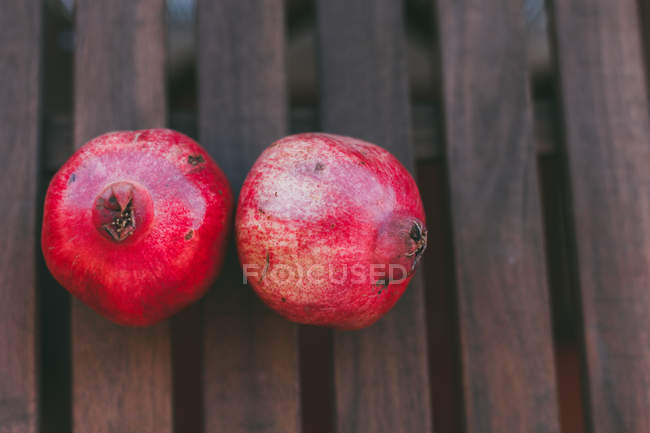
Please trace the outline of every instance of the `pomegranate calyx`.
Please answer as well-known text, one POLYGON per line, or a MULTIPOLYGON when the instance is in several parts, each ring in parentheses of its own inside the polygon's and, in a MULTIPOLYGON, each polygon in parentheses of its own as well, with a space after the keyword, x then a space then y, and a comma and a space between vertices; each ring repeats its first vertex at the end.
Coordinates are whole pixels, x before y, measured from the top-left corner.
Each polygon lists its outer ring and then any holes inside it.
POLYGON ((136 221, 141 220, 143 215, 140 212, 148 213, 145 205, 143 208, 143 194, 149 195, 145 191, 129 182, 120 181, 112 184, 105 188, 103 192, 97 196, 95 203, 95 223, 98 230, 114 242, 119 243, 124 241, 135 233, 136 229, 136 221))
POLYGON ((119 214, 113 217, 112 221, 103 225, 103 227, 111 236, 116 242, 121 242, 133 233, 136 227, 135 222, 135 212, 132 207, 132 200, 129 200, 126 206, 120 209, 119 214))

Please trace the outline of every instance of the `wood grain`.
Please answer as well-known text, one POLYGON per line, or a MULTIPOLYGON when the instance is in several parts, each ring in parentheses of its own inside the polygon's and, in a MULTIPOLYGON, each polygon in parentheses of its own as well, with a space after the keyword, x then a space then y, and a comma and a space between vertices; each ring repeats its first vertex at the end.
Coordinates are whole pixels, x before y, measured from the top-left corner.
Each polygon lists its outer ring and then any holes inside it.
POLYGON ((36 263, 38 241, 36 228, 38 165, 40 56, 41 42, 41 2, 37 0, 12 0, 2 6, 12 13, 0 13, 0 152, 2 156, 0 160, 0 200, 6 230, 0 249, 0 433, 36 433, 38 426, 37 316, 36 263))
MULTIPOLYGON (((287 99, 285 63, 284 7, 283 0, 198 0, 198 82, 199 136, 202 143, 225 171, 236 195, 254 161, 264 148, 285 134, 287 129, 287 99)), ((204 300, 204 408, 206 433, 219 432, 296 432, 300 430, 298 371, 297 327, 267 309, 242 282, 242 275, 232 248, 222 274, 211 294, 204 300)))
POLYGON ((649 99, 650 97, 650 2, 647 0, 639 0, 640 13, 641 23, 641 31, 643 35, 644 39, 645 67, 649 99))
MULTIPOLYGON (((393 153, 412 171, 413 167, 413 153, 410 140, 408 85, 404 53, 405 45, 401 2, 390 0, 320 0, 317 5, 319 48, 321 125, 324 131, 354 136, 379 144, 393 153)), ((355 332, 334 332, 334 364, 336 427, 337 433, 372 432, 426 432, 431 430, 430 399, 423 289, 420 271, 414 278, 407 292, 390 313, 368 329, 355 332)))
MULTIPOLYGON (((75 146, 79 147, 90 138, 112 130, 159 127, 165 125, 165 77, 164 0, 77 0, 76 5, 75 104, 75 146)), ((73 431, 79 433, 140 432, 163 433, 172 431, 170 336, 167 322, 144 330, 118 326, 101 317, 75 300, 72 306, 71 318, 73 431)))
POLYGON ((650 124, 637 1, 575 0, 553 2, 555 49, 560 85, 560 99, 564 116, 564 136, 573 213, 572 220, 575 237, 575 252, 584 328, 584 342, 588 397, 588 430, 595 433, 614 432, 642 433, 650 430, 650 124))
POLYGON ((465 425, 466 432, 559 432, 549 299, 546 280, 541 220, 526 57, 525 32, 521 2, 517 0, 502 0, 498 6, 482 0, 438 0, 437 7, 442 69, 446 141, 446 156, 450 196, 456 280, 458 299, 465 425))

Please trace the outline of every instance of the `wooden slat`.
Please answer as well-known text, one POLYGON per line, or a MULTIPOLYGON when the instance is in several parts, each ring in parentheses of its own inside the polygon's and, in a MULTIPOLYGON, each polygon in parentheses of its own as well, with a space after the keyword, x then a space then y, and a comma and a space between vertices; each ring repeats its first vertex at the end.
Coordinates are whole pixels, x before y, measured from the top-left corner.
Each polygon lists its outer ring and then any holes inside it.
POLYGON ((641 30, 643 34, 644 38, 645 58, 645 68, 647 81, 648 93, 650 98, 650 1, 646 0, 639 0, 640 11, 641 17, 641 30))
MULTIPOLYGON (((79 146, 94 136, 116 129, 138 129, 165 126, 165 99, 164 0, 77 0, 75 74, 75 146, 79 146)), ((133 329, 115 325, 75 300, 72 306, 72 375, 73 429, 75 433, 108 432, 140 432, 163 433, 172 431, 170 336, 167 322, 148 329, 133 329)))
POLYGON ((553 2, 557 62, 564 116, 564 136, 568 165, 576 246, 576 260, 584 327, 584 342, 588 390, 589 432, 650 432, 650 117, 644 73, 637 0, 574 0, 553 2))
POLYGON ((559 432, 549 300, 546 280, 531 109, 526 61, 526 36, 520 0, 503 0, 498 5, 482 0, 437 0, 437 11, 441 52, 446 140, 446 157, 449 182, 459 317, 465 423, 467 432, 559 432))
POLYGON ((0 433, 35 433, 38 427, 37 321, 36 276, 37 233, 36 229, 39 104, 41 2, 37 0, 10 0, 4 7, 6 11, 0 14, 0 155, 0 200, 2 204, 3 222, 7 228, 0 249, 0 433))
MULTIPOLYGON (((282 0, 198 0, 198 46, 199 132, 200 142, 207 148, 228 176, 233 190, 237 194, 250 167, 264 148, 286 133, 287 105, 285 65, 284 5, 282 0)), ((261 304, 250 288, 242 284, 242 274, 231 250, 224 272, 204 304, 204 412, 206 433, 221 432, 299 432, 298 354, 296 326, 279 317, 261 304)))
MULTIPOLYGON (((358 137, 381 145, 397 156, 409 169, 413 170, 413 156, 409 133, 409 106, 401 3, 393 0, 320 0, 317 7, 319 44, 321 124, 324 131, 358 137)), ((389 314, 372 326, 362 331, 334 333, 334 366, 336 423, 337 433, 369 432, 426 432, 431 430, 430 400, 423 290, 420 269, 403 297, 389 314)))

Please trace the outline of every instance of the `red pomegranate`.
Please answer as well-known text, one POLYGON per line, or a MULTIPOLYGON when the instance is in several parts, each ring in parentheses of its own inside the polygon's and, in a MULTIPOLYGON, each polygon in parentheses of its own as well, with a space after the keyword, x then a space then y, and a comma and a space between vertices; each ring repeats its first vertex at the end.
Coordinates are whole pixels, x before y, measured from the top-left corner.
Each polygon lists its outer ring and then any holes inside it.
POLYGON ((245 180, 239 199, 236 220, 237 246, 245 277, 265 303, 288 319, 301 323, 331 326, 344 329, 356 329, 370 325, 391 309, 403 293, 426 246, 425 216, 417 187, 411 175, 395 157, 376 145, 353 138, 327 134, 310 133, 286 137, 274 143, 262 153, 245 180))
POLYGON ((219 167, 197 143, 183 134, 167 129, 112 132, 93 139, 78 150, 55 175, 49 186, 45 200, 41 243, 46 263, 56 280, 75 296, 104 316, 120 324, 134 326, 149 326, 170 316, 202 296, 214 280, 222 263, 233 201, 228 182, 219 167))

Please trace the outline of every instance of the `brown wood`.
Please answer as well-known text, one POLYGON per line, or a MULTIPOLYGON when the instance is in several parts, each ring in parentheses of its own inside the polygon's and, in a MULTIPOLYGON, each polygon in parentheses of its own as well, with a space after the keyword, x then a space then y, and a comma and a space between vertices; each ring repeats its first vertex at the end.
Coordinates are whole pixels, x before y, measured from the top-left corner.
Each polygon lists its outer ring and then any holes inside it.
MULTIPOLYGON (((409 108, 402 9, 401 3, 393 0, 320 0, 317 8, 319 43, 321 126, 325 131, 358 137, 381 145, 397 156, 409 169, 413 169, 413 154, 409 133, 409 108)), ((393 310, 374 325, 362 331, 334 333, 334 365, 336 428, 337 433, 368 432, 426 432, 431 430, 430 400, 423 290, 420 271, 416 274, 409 288, 393 310)))
MULTIPOLYGON (((94 136, 116 129, 139 129, 164 126, 166 113, 165 89, 164 0, 77 0, 76 5, 75 112, 75 146, 79 146, 94 136)), ((78 433, 105 432, 140 432, 163 433, 172 431, 170 336, 168 322, 145 329, 126 328, 113 324, 75 300, 72 306, 71 318, 73 430, 78 433)))
POLYGON ((10 0, 4 7, 9 12, 0 13, 0 155, 0 171, 2 178, 0 185, 0 200, 2 204, 3 222, 6 228, 0 249, 0 433, 36 433, 38 426, 37 318, 36 277, 37 231, 36 227, 38 155, 41 12, 41 2, 37 0, 10 0))
POLYGON ((446 157, 449 182, 459 317, 465 426, 467 432, 558 432, 559 428, 549 303, 547 289, 531 110, 526 59, 525 31, 521 1, 515 0, 501 1, 498 6, 482 0, 438 0, 437 12, 444 82, 443 87, 446 139, 446 157))
MULTIPOLYGON (((430 104, 411 105, 412 116, 411 120, 413 149, 415 160, 420 161, 436 159, 442 156, 442 133, 440 127, 440 109, 430 104)), ((533 112, 534 122, 534 135, 536 150, 539 155, 555 154, 557 151, 554 139, 555 129, 555 115, 553 106, 549 101, 543 100, 535 102, 533 112)), ((312 131, 316 129, 318 113, 317 107, 309 106, 292 107, 290 115, 290 123, 293 131, 312 131)), ((194 123, 195 118, 193 113, 183 112, 170 113, 170 126, 191 135, 196 135, 194 123)), ((44 149, 48 153, 44 161, 48 170, 55 171, 69 157, 68 153, 59 153, 57 149, 44 149)), ((52 116, 48 125, 54 131, 50 134, 64 135, 72 122, 70 116, 62 115, 52 116)))
POLYGON ((640 11, 641 21, 641 30, 644 37, 645 59, 645 66, 647 82, 648 92, 650 98, 650 1, 646 0, 639 0, 640 11))
POLYGON ((584 327, 584 342, 588 393, 587 404, 589 432, 650 432, 650 117, 643 63, 637 0, 573 0, 554 2, 555 47, 564 119, 564 136, 568 166, 576 246, 576 261, 584 327))
MULTIPOLYGON (((286 133, 287 103, 285 63, 284 6, 282 0, 198 0, 198 80, 199 136, 202 143, 225 171, 236 195, 254 161, 264 148, 286 133)), ((242 282, 242 274, 232 249, 222 274, 211 294, 204 300, 204 412, 206 433, 219 432, 298 432, 300 427, 298 374, 297 327, 266 308, 242 282)))

